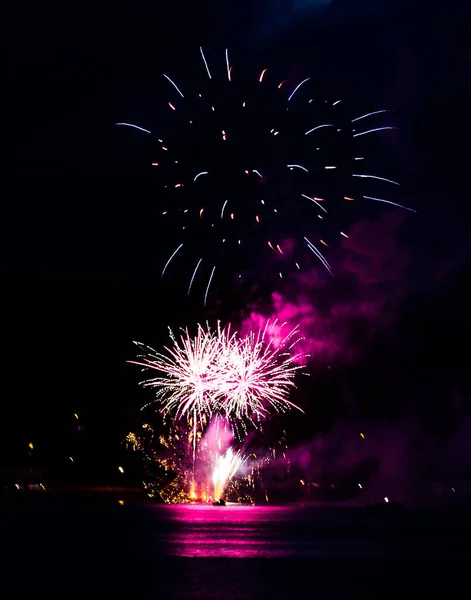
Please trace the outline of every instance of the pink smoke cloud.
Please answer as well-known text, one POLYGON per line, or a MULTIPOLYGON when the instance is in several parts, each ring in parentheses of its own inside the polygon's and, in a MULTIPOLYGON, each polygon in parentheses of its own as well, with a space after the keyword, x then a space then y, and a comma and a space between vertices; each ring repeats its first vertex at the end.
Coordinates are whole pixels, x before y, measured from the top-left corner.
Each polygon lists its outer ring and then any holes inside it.
POLYGON ((404 296, 407 288, 406 281, 409 262, 407 252, 398 245, 398 230, 403 221, 402 211, 388 212, 380 221, 361 221, 352 226, 344 242, 341 256, 333 258, 338 264, 333 263, 334 277, 327 275, 317 267, 298 275, 290 287, 272 294, 269 306, 255 305, 242 323, 242 334, 266 327, 267 319, 272 323, 277 320, 278 326, 267 328, 267 336, 277 348, 286 334, 297 325, 303 339, 296 347, 296 351, 310 356, 311 360, 326 362, 336 359, 346 363, 355 360, 379 328, 389 325, 395 316, 399 302, 404 296), (286 323, 281 332, 279 326, 286 323))

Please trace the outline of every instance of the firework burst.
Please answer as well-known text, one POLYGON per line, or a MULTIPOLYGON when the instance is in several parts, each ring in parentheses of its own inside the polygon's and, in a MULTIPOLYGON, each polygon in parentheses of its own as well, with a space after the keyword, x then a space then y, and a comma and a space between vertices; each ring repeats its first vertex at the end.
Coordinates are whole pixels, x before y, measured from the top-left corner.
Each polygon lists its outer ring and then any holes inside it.
POLYGON ((139 342, 135 342, 142 352, 136 361, 127 361, 141 366, 145 369, 151 369, 163 374, 140 382, 145 387, 151 387, 157 390, 155 401, 162 402, 165 412, 174 413, 177 418, 194 416, 201 424, 211 417, 217 406, 215 399, 214 390, 220 380, 220 369, 219 358, 222 352, 226 352, 230 344, 230 335, 229 330, 223 330, 219 327, 214 331, 199 325, 196 336, 192 337, 187 330, 177 339, 170 329, 170 336, 174 346, 165 347, 166 354, 160 353, 139 342))
MULTIPOLYGON (((223 376, 220 381, 217 393, 220 399, 219 405, 229 420, 232 416, 237 420, 245 418, 260 421, 272 411, 283 412, 293 407, 302 410, 288 400, 288 395, 294 384, 295 373, 300 369, 298 361, 306 355, 299 353, 294 355, 291 351, 301 339, 296 328, 288 332, 275 347, 273 337, 268 341, 267 331, 269 326, 268 321, 264 329, 235 341, 230 351, 221 355, 223 376)), ((276 326, 276 322, 271 325, 272 330, 276 326)), ((284 323, 277 330, 283 330, 284 323)))
POLYGON ((375 110, 359 116, 351 114, 339 98, 319 98, 315 83, 309 77, 296 81, 284 78, 273 69, 264 68, 244 80, 244 69, 238 69, 235 76, 227 49, 224 60, 216 56, 207 57, 200 47, 201 80, 198 89, 193 89, 184 81, 177 84, 168 74, 164 75, 168 92, 162 109, 170 111, 157 136, 148 126, 124 122, 116 123, 142 136, 151 136, 156 142, 148 161, 149 174, 158 176, 161 223, 174 236, 162 266, 162 277, 183 277, 187 295, 197 292, 206 306, 215 280, 223 278, 246 281, 260 263, 264 272, 280 279, 294 270, 309 268, 314 260, 332 276, 333 270, 325 254, 329 246, 338 242, 349 222, 350 206, 383 203, 411 210, 400 203, 396 194, 399 183, 365 167, 369 140, 379 135, 389 135, 395 128, 392 111, 387 109, 375 110))
POLYGON ((173 347, 165 347, 166 354, 157 352, 139 342, 135 342, 143 352, 136 361, 128 361, 163 374, 142 381, 142 386, 157 389, 155 402, 160 402, 163 412, 174 414, 176 418, 192 419, 195 429, 197 422, 203 427, 215 413, 235 423, 245 418, 260 421, 271 412, 283 412, 293 407, 300 409, 288 400, 289 391, 294 387, 294 377, 300 367, 298 363, 303 354, 290 352, 300 339, 297 328, 289 332, 276 346, 267 339, 268 321, 265 328, 257 333, 242 337, 228 328, 218 327, 214 330, 199 326, 196 336, 192 337, 186 329, 179 340, 172 334, 173 347))

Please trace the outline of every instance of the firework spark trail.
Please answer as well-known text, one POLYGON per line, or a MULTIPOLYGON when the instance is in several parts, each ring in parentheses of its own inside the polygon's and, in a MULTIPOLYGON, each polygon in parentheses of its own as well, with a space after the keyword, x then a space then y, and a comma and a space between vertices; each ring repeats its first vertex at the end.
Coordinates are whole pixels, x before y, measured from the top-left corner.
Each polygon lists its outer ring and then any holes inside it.
POLYGON ((366 174, 352 174, 353 177, 365 178, 369 178, 373 179, 387 182, 398 186, 400 185, 398 182, 385 178, 377 176, 366 174))
POLYGON ((357 137, 374 132, 378 131, 389 130, 394 130, 399 128, 392 126, 387 126, 385 127, 381 127, 372 129, 362 132, 358 133, 353 135, 353 137, 357 137))
POLYGON ((205 296, 204 299, 204 305, 205 307, 207 303, 207 299, 209 291, 214 274, 216 267, 217 266, 214 266, 211 273, 206 290, 205 296))
POLYGON ((152 133, 151 131, 137 125, 129 123, 122 122, 118 122, 114 124, 117 126, 124 126, 137 129, 138 130, 142 131, 149 134, 153 134, 152 133))
POLYGON ((373 115, 388 112, 394 112, 393 110, 387 109, 381 109, 383 110, 374 111, 363 115, 359 117, 355 118, 351 120, 352 123, 360 120, 373 115))
POLYGON ((304 194, 301 194, 301 196, 309 200, 314 203, 322 210, 326 213, 328 212, 316 199, 311 197, 304 194))
POLYGON ((368 199, 374 201, 390 204, 397 207, 402 208, 411 212, 412 212, 416 213, 417 211, 413 209, 397 203, 383 199, 374 197, 367 196, 363 196, 364 199, 368 199))
POLYGON ((321 124, 323 125, 319 125, 305 132, 305 135, 307 135, 318 129, 326 127, 332 127, 335 125, 331 124, 321 124))
POLYGON ((165 74, 163 74, 166 79, 171 83, 180 95, 183 99, 185 97, 174 81, 169 77, 165 74))
POLYGON ((205 175, 208 174, 208 171, 202 171, 198 173, 194 178, 194 183, 201 175, 205 175))
POLYGON ((331 268, 329 264, 325 258, 309 239, 306 237, 304 237, 308 245, 308 247, 319 259, 324 265, 331 275, 333 275, 331 268))
POLYGON ((225 200, 225 201, 222 208, 221 213, 221 219, 223 219, 224 211, 226 206, 228 202, 228 200, 225 200))
POLYGON ((207 62, 204 54, 203 51, 202 47, 200 47, 200 52, 204 62, 206 69, 208 75, 211 80, 212 78, 207 62))
POLYGON ((225 51, 227 74, 228 80, 231 81, 231 71, 229 63, 228 50, 227 48, 225 51))
POLYGON ((182 247, 184 245, 182 244, 184 243, 180 244, 170 257, 164 267, 161 276, 162 279, 168 266, 174 257, 182 247))
POLYGON ((194 279, 196 275, 198 269, 202 261, 202 258, 200 258, 196 266, 192 276, 191 279, 188 290, 187 295, 189 296, 190 294, 194 279))
POLYGON ((290 101, 300 87, 305 83, 311 79, 309 77, 307 78, 297 85, 293 92, 292 92, 288 98, 288 101, 290 101))
POLYGON ((291 169, 297 168, 302 170, 306 172, 309 172, 308 169, 307 169, 301 165, 295 164, 288 164, 287 167, 291 169))

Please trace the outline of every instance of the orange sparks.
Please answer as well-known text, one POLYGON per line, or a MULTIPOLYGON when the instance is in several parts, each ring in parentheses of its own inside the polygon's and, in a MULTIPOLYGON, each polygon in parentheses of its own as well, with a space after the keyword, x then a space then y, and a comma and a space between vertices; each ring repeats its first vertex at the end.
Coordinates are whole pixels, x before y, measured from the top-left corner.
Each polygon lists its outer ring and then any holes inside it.
POLYGON ((169 105, 172 109, 172 110, 176 110, 175 106, 171 103, 170 102, 168 103, 169 105))
POLYGON ((256 215, 256 220, 259 224, 260 220, 259 217, 260 216, 256 215))
POLYGON ((168 148, 163 146, 162 145, 162 149, 166 151, 168 150, 168 148))
POLYGON ((204 210, 205 209, 201 209, 199 213, 200 217, 201 218, 202 218, 204 210))
POLYGON ((361 438, 364 439, 365 437, 366 436, 362 433, 360 433, 361 438))
POLYGON ((315 200, 321 202, 325 201, 325 199, 324 198, 314 197, 312 198, 315 200))
POLYGON ((268 69, 263 69, 261 73, 259 79, 260 84, 263 80, 264 75, 267 70, 268 69))
POLYGON ((328 245, 324 240, 320 239, 320 241, 324 246, 329 247, 328 245))
POLYGON ((181 187, 184 185, 179 183, 177 184, 175 184, 175 188, 181 187))
POLYGON ((345 196, 344 199, 348 201, 354 201, 354 198, 348 197, 345 196))
POLYGON ((280 253, 283 254, 283 253, 279 245, 277 244, 276 248, 277 248, 280 253))
POLYGON ((278 86, 278 88, 279 90, 282 86, 286 81, 287 80, 283 80, 278 86))
POLYGON ((273 250, 275 250, 273 246, 269 240, 268 243, 269 247, 273 250))
POLYGON ((156 165, 157 167, 159 163, 157 162, 152 162, 151 165, 155 167, 156 165))

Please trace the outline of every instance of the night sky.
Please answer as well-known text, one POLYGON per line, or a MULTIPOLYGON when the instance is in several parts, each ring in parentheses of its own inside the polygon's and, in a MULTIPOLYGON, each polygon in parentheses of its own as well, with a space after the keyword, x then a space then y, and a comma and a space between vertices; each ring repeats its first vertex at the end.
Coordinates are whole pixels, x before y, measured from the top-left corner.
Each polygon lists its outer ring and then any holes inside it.
MULTIPOLYGON (((422 10, 422 1, 247 1, 208 2, 145 2, 78 5, 23 3, 10 11, 4 43, 8 60, 3 76, 7 105, 2 118, 6 162, 2 208, 1 263, 2 296, 1 467, 25 464, 30 440, 38 450, 38 464, 59 472, 71 454, 82 453, 82 480, 111 481, 121 456, 120 440, 137 423, 144 394, 137 386, 139 373, 124 362, 134 356, 133 339, 159 345, 165 338, 167 325, 183 326, 209 316, 229 318, 245 300, 233 296, 231 305, 204 313, 202 306, 170 294, 159 280, 169 233, 160 227, 152 208, 155 180, 141 175, 139 144, 130 149, 112 126, 116 121, 145 122, 161 109, 165 84, 160 73, 181 69, 187 57, 195 65, 200 44, 210 56, 230 47, 239 64, 257 70, 267 65, 314 76, 332 96, 340 93, 361 112, 392 105, 400 114, 401 134, 389 157, 401 174, 403 199, 419 211, 398 232, 393 245, 408 267, 393 279, 394 309, 386 320, 382 302, 381 326, 358 330, 360 350, 351 358, 340 355, 312 367, 317 382, 306 394, 318 398, 309 405, 312 418, 300 433, 304 441, 342 419, 418 418, 433 438, 452 436, 470 409, 469 356, 471 289, 469 176, 471 12, 453 1, 422 10), (74 413, 78 413, 83 430, 77 433, 74 413)), ((322 296, 323 303, 340 299, 345 305, 345 291, 330 288, 322 296)), ((364 280, 357 272, 353 303, 365 296, 364 280)), ((372 234, 368 252, 375 254, 377 239, 372 234)))

